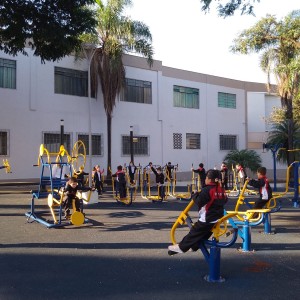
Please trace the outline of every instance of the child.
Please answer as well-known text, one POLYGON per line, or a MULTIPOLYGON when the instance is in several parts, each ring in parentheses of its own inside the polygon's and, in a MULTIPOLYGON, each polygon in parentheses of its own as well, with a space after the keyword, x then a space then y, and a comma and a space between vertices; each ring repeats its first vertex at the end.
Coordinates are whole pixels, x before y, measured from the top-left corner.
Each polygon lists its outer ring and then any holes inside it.
POLYGON ((128 167, 128 171, 131 185, 132 184, 134 184, 135 174, 137 169, 133 162, 131 160, 128 167))
POLYGON ((152 170, 156 177, 156 183, 159 189, 159 197, 163 200, 165 197, 164 182, 165 180, 164 175, 160 166, 156 169, 152 166, 151 165, 151 170, 152 170))
POLYGON ((199 165, 199 168, 196 170, 192 168, 192 171, 195 173, 199 174, 200 178, 201 189, 202 188, 206 185, 205 184, 206 172, 204 166, 203 162, 202 164, 201 162, 199 165))
POLYGON ((221 178, 222 186, 226 189, 224 190, 228 190, 228 169, 225 163, 226 162, 222 162, 221 167, 220 174, 221 172, 221 178))
POLYGON ((95 167, 94 177, 93 175, 93 181, 95 189, 97 189, 98 193, 98 197, 100 197, 102 195, 103 189, 102 175, 104 172, 104 168, 101 172, 99 164, 98 166, 97 164, 95 167))
POLYGON ((85 175, 89 175, 89 173, 84 172, 84 168, 85 167, 81 166, 79 167, 79 171, 75 173, 80 189, 84 189, 85 182, 84 177, 85 175))
POLYGON ((65 191, 64 191, 67 197, 63 205, 65 213, 65 218, 68 219, 71 217, 70 210, 72 207, 72 203, 74 199, 75 201, 75 203, 76 211, 80 211, 80 200, 77 196, 76 198, 76 194, 78 190, 79 189, 77 180, 75 177, 71 177, 68 181, 66 185, 65 191))
POLYGON ((228 199, 224 189, 219 185, 218 180, 220 175, 218 170, 212 170, 212 169, 207 172, 205 182, 205 187, 202 188, 200 192, 194 193, 192 197, 193 201, 197 204, 199 212, 199 218, 197 222, 192 226, 189 232, 182 240, 179 244, 171 245, 168 248, 169 252, 167 254, 172 255, 179 253, 184 253, 191 249, 195 251, 199 249, 199 243, 201 240, 205 240, 209 238, 212 234, 211 230, 217 221, 224 216, 224 205, 227 203, 228 199))
POLYGON ((116 173, 112 175, 112 177, 116 177, 116 187, 115 185, 116 193, 116 197, 118 192, 119 192, 120 199, 121 198, 126 198, 126 182, 125 173, 121 165, 120 164, 117 168, 117 172, 116 173))
MULTIPOLYGON (((259 189, 259 199, 257 199, 252 209, 256 209, 254 208, 261 209, 265 207, 265 206, 269 201, 272 197, 272 190, 266 176, 267 171, 265 167, 259 167, 257 170, 257 175, 258 179, 257 180, 253 179, 250 179, 248 183, 249 185, 259 189)), ((257 217, 258 214, 253 214, 253 218, 257 217)))
POLYGON ((172 174, 174 169, 174 165, 171 164, 171 162, 168 162, 167 166, 166 164, 166 181, 172 181, 173 177, 172 174))
POLYGON ((247 176, 245 171, 243 167, 239 162, 236 166, 238 181, 239 183, 240 181, 240 188, 242 189, 243 187, 247 176))

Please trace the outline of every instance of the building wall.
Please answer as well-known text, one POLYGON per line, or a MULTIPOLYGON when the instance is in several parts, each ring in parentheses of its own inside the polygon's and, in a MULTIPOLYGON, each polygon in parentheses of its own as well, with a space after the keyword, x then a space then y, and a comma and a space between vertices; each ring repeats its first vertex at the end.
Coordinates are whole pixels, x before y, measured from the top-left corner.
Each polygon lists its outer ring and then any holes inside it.
MULTIPOLYGON (((113 112, 112 129, 112 167, 113 171, 120 164, 129 163, 130 156, 122 156, 121 141, 122 135, 129 135, 131 125, 135 135, 149 136, 149 156, 135 156, 135 163, 144 166, 150 162, 163 165, 170 161, 179 166, 179 171, 189 174, 192 164, 195 168, 202 161, 207 168, 219 167, 228 151, 220 151, 219 134, 232 134, 238 136, 238 149, 253 148, 260 152, 266 128, 260 117, 269 115, 271 106, 280 104, 275 96, 266 96, 265 85, 234 80, 166 67, 159 61, 155 61, 151 69, 144 58, 126 55, 123 60, 126 70, 126 77, 152 82, 152 104, 145 104, 117 101, 113 112), (200 92, 200 109, 195 109, 173 107, 173 85, 197 88, 200 92), (218 108, 218 92, 237 94, 237 109, 218 108), (186 133, 201 133, 201 149, 195 150, 186 149, 186 133), (182 133, 183 140, 182 149, 173 149, 173 133, 182 133)), ((54 92, 54 67, 57 66, 80 70, 87 70, 88 66, 85 60, 75 62, 72 56, 64 58, 58 62, 47 62, 43 64, 29 50, 29 56, 12 57, 0 52, 0 57, 17 60, 17 90, 0 88, 1 113, 0 118, 0 130, 9 130, 9 152, 8 157, 13 173, 0 172, 0 180, 38 178, 40 174, 40 169, 32 166, 37 163, 40 145, 43 141, 43 131, 60 133, 60 120, 64 118, 64 131, 71 134, 71 145, 76 141, 78 132, 88 134, 89 126, 89 111, 88 98, 56 94, 54 92)), ((92 134, 101 134, 103 154, 92 158, 92 165, 99 164, 106 169, 107 148, 106 119, 101 92, 96 99, 91 99, 91 114, 92 134)), ((270 154, 262 154, 263 160, 268 167, 273 163, 270 154)), ((91 168, 87 165, 86 172, 91 168)))

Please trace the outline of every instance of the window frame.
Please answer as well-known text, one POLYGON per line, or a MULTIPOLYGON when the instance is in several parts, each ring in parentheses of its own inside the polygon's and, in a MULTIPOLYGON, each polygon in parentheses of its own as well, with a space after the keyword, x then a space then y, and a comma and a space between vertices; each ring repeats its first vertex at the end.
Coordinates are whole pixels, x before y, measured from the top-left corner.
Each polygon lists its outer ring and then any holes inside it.
POLYGON ((199 133, 186 133, 186 149, 189 150, 200 150, 201 148, 201 134, 199 133), (192 147, 190 142, 195 142, 195 147, 192 147), (194 138, 194 141, 193 140, 194 138))
POLYGON ((142 104, 152 104, 152 82, 150 81, 136 79, 130 78, 125 78, 125 85, 120 95, 120 101, 125 102, 137 103, 142 104), (130 91, 129 89, 130 86, 130 91))
POLYGON ((183 108, 196 109, 200 109, 200 89, 197 88, 187 87, 177 85, 173 85, 173 107, 183 108), (192 96, 190 95, 197 95, 197 99, 188 99, 192 96))
POLYGON ((0 58, 0 88, 14 89, 15 91, 17 84, 17 61, 12 59, 0 58))
MULTIPOLYGON (((134 134, 133 139, 137 139, 137 144, 140 140, 141 139, 146 139, 147 141, 147 145, 145 145, 144 152, 145 153, 141 153, 142 149, 138 154, 137 149, 138 151, 136 142, 133 142, 133 155, 141 157, 142 156, 149 156, 150 154, 150 150, 149 152, 150 146, 150 137, 146 135, 135 135, 134 134)), ((129 156, 131 155, 130 150, 130 135, 121 135, 121 156, 129 156), (128 150, 124 147, 127 145, 124 145, 125 139, 129 140, 128 141, 127 144, 128 150), (126 152, 124 151, 125 149, 126 151, 126 152)))
MULTIPOLYGON (((103 156, 103 135, 101 134, 92 134, 92 156, 103 156), (97 137, 100 137, 99 143, 96 144, 95 138, 97 137), (96 153, 95 154, 95 149, 100 149, 100 154, 96 153)), ((86 155, 89 155, 89 134, 87 133, 77 133, 77 140, 81 140, 84 144, 86 149, 86 155), (87 138, 83 140, 81 136, 87 136, 87 138)))
POLYGON ((78 70, 64 67, 54 66, 54 93, 57 94, 84 97, 88 97, 88 71, 78 70))
POLYGON ((219 137, 219 147, 220 151, 226 151, 237 150, 238 148, 238 136, 233 134, 220 134, 219 137), (224 139, 226 137, 230 137, 235 139, 234 143, 235 143, 234 147, 225 147, 227 142, 229 145, 230 141, 227 141, 223 140, 222 142, 222 138, 224 139), (222 146, 223 145, 225 146, 222 146))
POLYGON ((0 156, 5 157, 9 156, 9 130, 0 130, 0 156), (3 146, 2 143, 2 138, 4 138, 5 139, 4 144, 3 146), (5 133, 6 137, 2 136, 3 133, 4 135, 5 133), (4 150, 4 152, 1 151, 4 150))
POLYGON ((223 108, 236 109, 237 107, 237 95, 232 93, 222 92, 218 92, 218 107, 223 108), (234 99, 230 99, 231 96, 234 96, 234 99), (222 95, 222 99, 221 97, 222 95))

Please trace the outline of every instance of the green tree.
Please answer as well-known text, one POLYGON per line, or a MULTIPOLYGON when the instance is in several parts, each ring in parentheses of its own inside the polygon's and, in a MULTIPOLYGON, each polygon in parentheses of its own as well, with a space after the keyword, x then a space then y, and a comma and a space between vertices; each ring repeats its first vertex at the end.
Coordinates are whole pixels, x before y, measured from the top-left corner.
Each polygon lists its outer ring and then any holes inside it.
POLYGON ((27 55, 26 49, 26 44, 34 50, 34 56, 40 56, 42 61, 49 60, 57 60, 69 54, 81 45, 80 36, 84 33, 90 32, 96 26, 96 22, 93 16, 93 12, 85 5, 93 4, 95 0, 2 0, 0 6, 0 49, 6 53, 14 56, 20 53, 27 55))
MULTIPOLYGON (((288 128, 289 128, 287 119, 282 121, 283 122, 278 122, 273 124, 272 128, 267 140, 267 144, 272 146, 279 145, 285 149, 280 149, 277 153, 276 160, 285 163, 291 161, 300 160, 300 151, 286 151, 288 148, 288 128)), ((299 123, 294 121, 293 127, 294 129, 293 133, 293 137, 294 145, 293 150, 300 148, 300 128, 299 123)))
MULTIPOLYGON (((254 4, 258 2, 260 2, 260 0, 225 0, 219 1, 221 0, 214 0, 217 1, 218 3, 217 10, 219 14, 219 16, 225 17, 234 15, 234 13, 238 10, 240 10, 241 14, 250 14, 254 15, 254 4)), ((202 10, 207 12, 210 8, 211 4, 213 0, 201 0, 199 1, 203 4, 202 6, 202 10)))
POLYGON ((262 161, 259 155, 253 150, 249 150, 246 149, 242 150, 233 150, 228 153, 224 158, 224 160, 229 167, 235 167, 237 163, 241 164, 246 170, 246 168, 252 171, 252 172, 256 172, 257 168, 261 166, 262 161))
POLYGON ((230 48, 234 52, 238 52, 243 54, 247 54, 251 52, 262 53, 260 60, 260 67, 268 74, 268 85, 270 88, 270 74, 273 74, 276 80, 277 92, 280 97, 283 108, 285 108, 285 116, 288 126, 288 149, 293 149, 293 100, 299 94, 300 84, 300 11, 294 11, 278 22, 274 16, 268 15, 257 22, 254 26, 249 29, 245 30, 234 40, 234 45, 230 48))
POLYGON ((97 36, 92 38, 99 45, 94 54, 91 66, 91 72, 93 87, 92 89, 97 96, 98 87, 96 78, 99 78, 104 101, 104 107, 107 119, 107 167, 111 167, 111 138, 112 134, 111 127, 113 110, 116 104, 116 97, 121 92, 125 85, 125 70, 122 59, 123 54, 133 52, 146 57, 149 65, 151 66, 153 62, 153 58, 152 37, 149 28, 142 22, 132 20, 121 15, 126 6, 131 5, 131 0, 108 0, 105 6, 100 0, 96 0, 97 9, 96 11, 98 23, 97 30, 97 36))

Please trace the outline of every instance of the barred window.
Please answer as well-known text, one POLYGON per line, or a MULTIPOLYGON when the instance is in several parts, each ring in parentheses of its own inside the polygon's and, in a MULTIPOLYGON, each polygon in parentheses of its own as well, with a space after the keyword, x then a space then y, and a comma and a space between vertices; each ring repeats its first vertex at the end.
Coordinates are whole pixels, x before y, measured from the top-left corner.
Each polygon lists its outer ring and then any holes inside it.
POLYGON ((12 60, 0 58, 0 88, 5 88, 16 89, 16 61, 14 60, 12 60))
MULTIPOLYGON (((134 136, 133 139, 133 153, 134 155, 147 156, 149 155, 148 146, 148 137, 144 136, 134 136)), ((131 155, 130 150, 130 136, 124 136, 126 135, 122 136, 122 155, 131 155)))
POLYGON ((173 87, 173 103, 174 107, 181 107, 188 108, 199 109, 199 89, 193 88, 183 87, 175 85, 173 87))
MULTIPOLYGON (((92 134, 92 155, 96 155, 98 156, 102 155, 101 139, 101 135, 92 134)), ((89 135, 87 134, 78 134, 78 140, 80 140, 84 143, 86 150, 86 155, 89 155, 89 135)))
POLYGON ((173 149, 182 149, 182 134, 180 133, 173 133, 173 149))
POLYGON ((120 101, 130 102, 149 104, 152 104, 152 86, 151 82, 133 79, 126 78, 125 85, 125 86, 121 94, 120 101))
POLYGON ((232 94, 220 92, 218 94, 218 107, 229 108, 237 109, 236 108, 236 95, 234 94, 232 94))
POLYGON ((8 155, 8 132, 6 131, 0 131, 0 155, 1 155, 5 156, 8 155))
POLYGON ((220 135, 220 150, 237 150, 237 136, 235 135, 220 135))
POLYGON ((200 134, 190 133, 186 133, 186 149, 200 149, 200 134))
MULTIPOLYGON (((44 145, 47 150, 51 153, 57 153, 59 152, 60 144, 60 133, 44 133, 43 135, 44 145)), ((71 152, 71 148, 70 143, 71 145, 70 138, 70 134, 64 134, 63 141, 64 139, 64 146, 66 150, 67 150, 70 155, 71 152)))
POLYGON ((88 72, 86 71, 82 71, 64 68, 59 67, 55 67, 55 93, 60 94, 73 95, 77 96, 86 97, 88 96, 88 72))

